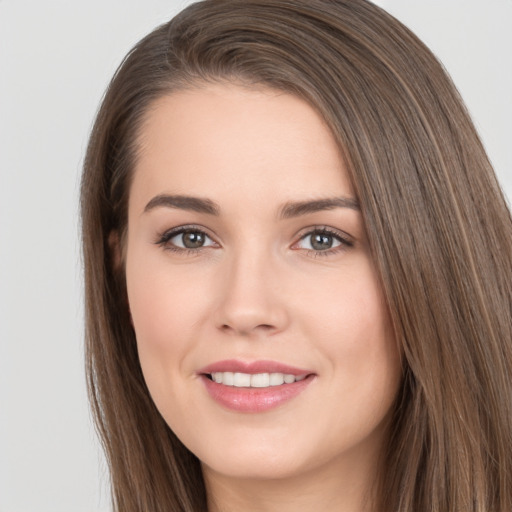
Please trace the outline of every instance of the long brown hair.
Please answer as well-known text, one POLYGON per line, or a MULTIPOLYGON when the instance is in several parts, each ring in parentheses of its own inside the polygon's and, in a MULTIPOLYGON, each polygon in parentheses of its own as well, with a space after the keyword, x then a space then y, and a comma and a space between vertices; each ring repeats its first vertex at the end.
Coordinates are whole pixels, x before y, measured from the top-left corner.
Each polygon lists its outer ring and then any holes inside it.
POLYGON ((122 237, 127 225, 127 202, 137 149, 137 131, 151 102, 165 94, 206 82, 230 81, 269 86, 302 97, 325 118, 345 158, 361 207, 373 255, 404 358, 403 386, 397 399, 381 488, 383 512, 510 512, 512 508, 512 224, 510 214, 481 143, 460 98, 439 62, 406 27, 367 0, 209 0, 192 5, 144 38, 127 56, 113 79, 100 108, 87 151, 81 193, 86 305, 86 359, 90 399, 110 469, 114 507, 118 512, 206 511, 206 499, 199 461, 179 441, 160 416, 149 395, 139 366, 135 337, 129 318, 123 272, 112 256, 112 236, 122 237))

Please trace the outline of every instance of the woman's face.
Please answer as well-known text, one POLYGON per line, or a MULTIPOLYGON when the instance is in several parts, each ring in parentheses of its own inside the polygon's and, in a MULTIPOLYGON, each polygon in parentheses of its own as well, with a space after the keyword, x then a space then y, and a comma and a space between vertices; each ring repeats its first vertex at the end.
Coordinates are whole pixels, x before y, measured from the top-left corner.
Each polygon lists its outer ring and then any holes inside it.
POLYGON ((209 85, 160 98, 148 113, 139 137, 140 152, 130 193, 126 264, 128 297, 142 369, 152 398, 168 425, 202 462, 205 474, 257 478, 284 478, 329 469, 355 474, 373 467, 385 437, 388 414, 400 383, 400 359, 365 234, 363 222, 343 160, 326 125, 312 108, 297 97, 267 89, 249 89, 234 85, 209 85))

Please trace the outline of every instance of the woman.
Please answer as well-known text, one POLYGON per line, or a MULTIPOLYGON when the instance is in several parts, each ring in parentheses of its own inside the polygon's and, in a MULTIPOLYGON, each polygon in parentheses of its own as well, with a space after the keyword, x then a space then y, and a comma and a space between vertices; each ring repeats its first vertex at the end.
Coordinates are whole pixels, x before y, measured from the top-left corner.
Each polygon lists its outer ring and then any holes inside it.
POLYGON ((450 80, 425 46, 395 19, 367 1, 212 0, 195 4, 142 40, 126 58, 108 89, 91 135, 82 182, 82 215, 86 287, 87 365, 92 406, 110 467, 115 509, 121 511, 263 510, 438 511, 508 511, 512 509, 512 227, 510 215, 480 141, 450 80))

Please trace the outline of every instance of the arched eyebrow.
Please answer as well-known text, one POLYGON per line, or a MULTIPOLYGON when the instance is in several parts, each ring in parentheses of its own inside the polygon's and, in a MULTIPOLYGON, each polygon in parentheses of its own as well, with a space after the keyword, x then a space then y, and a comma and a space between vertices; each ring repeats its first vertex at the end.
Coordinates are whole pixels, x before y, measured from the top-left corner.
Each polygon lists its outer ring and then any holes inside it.
POLYGON ((219 216, 220 214, 220 206, 209 199, 196 197, 185 195, 172 195, 162 194, 154 197, 148 202, 144 210, 146 212, 158 207, 164 207, 187 210, 210 215, 219 216))
MULTIPOLYGON (((326 210, 331 210, 337 208, 346 208, 359 211, 359 204, 354 198, 348 197, 335 197, 322 199, 299 201, 295 202, 291 201, 284 204, 279 211, 278 217, 282 219, 288 219, 326 210)), ((209 199, 185 195, 173 195, 161 194, 152 198, 147 204, 144 210, 145 213, 158 207, 164 207, 187 210, 214 216, 219 216, 221 210, 218 204, 209 199)))
POLYGON ((280 210, 279 217, 283 219, 287 219, 326 210, 330 210, 338 208, 346 208, 358 211, 360 210, 359 205, 356 199, 349 197, 336 197, 332 198, 328 198, 308 201, 290 202, 285 203, 280 210))

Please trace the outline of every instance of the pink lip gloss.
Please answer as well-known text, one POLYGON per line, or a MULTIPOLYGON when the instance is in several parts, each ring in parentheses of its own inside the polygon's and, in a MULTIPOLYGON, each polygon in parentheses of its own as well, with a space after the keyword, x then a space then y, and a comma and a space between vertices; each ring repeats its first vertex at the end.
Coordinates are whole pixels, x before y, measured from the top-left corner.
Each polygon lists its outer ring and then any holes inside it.
POLYGON ((259 413, 275 408, 297 396, 309 386, 315 376, 311 371, 293 367, 272 361, 257 361, 249 363, 235 360, 225 360, 209 365, 198 372, 203 383, 211 398, 224 407, 241 413, 259 413), (269 384, 269 376, 272 376, 274 386, 269 384), (252 380, 254 387, 250 383, 253 376, 252 380))

